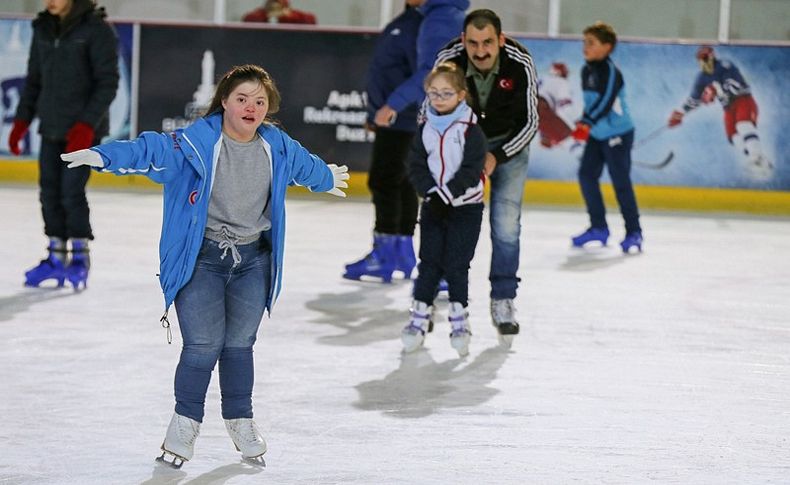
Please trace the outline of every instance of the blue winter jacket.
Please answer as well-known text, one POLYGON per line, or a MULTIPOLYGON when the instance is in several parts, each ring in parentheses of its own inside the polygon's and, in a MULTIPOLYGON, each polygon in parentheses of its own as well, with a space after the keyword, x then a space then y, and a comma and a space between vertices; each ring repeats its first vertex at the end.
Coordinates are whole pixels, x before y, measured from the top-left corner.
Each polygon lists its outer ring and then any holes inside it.
POLYGON ((423 83, 426 76, 432 68, 438 52, 448 42, 462 33, 465 11, 470 5, 469 0, 427 0, 425 4, 419 8, 425 17, 420 25, 417 42, 417 70, 393 92, 388 97, 387 104, 399 113, 405 108, 411 104, 419 105, 424 96, 423 83))
MULTIPOLYGON (((160 283, 163 290, 166 310, 170 307, 178 292, 191 278, 205 231, 213 177, 221 146, 222 114, 214 114, 197 120, 194 124, 170 134, 145 132, 133 141, 116 141, 91 148, 102 155, 105 165, 102 170, 120 175, 141 174, 164 186, 164 210, 160 244, 160 283)), ((258 129, 271 163, 271 220, 272 270, 266 306, 270 313, 281 288, 285 222, 285 197, 287 186, 295 184, 306 186, 313 191, 327 191, 334 187, 332 172, 320 158, 312 154, 281 130, 269 124, 264 124, 258 129)))
MULTIPOLYGON (((410 78, 417 69, 417 38, 419 29, 423 16, 419 9, 407 7, 402 13, 386 25, 377 42, 373 56, 368 69, 366 90, 367 94, 367 118, 369 122, 373 123, 376 111, 386 104, 390 94, 404 82, 410 78)), ((416 132, 418 105, 414 103, 402 109, 390 128, 397 130, 412 132, 416 132)))

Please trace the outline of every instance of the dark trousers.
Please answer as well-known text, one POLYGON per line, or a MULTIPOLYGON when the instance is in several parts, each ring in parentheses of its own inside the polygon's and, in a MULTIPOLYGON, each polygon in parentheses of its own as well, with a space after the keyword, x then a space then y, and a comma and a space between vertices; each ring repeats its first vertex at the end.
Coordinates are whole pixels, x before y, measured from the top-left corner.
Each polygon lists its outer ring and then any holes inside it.
POLYGON ((408 179, 406 169, 406 158, 414 133, 378 127, 376 131, 376 136, 373 147, 371 166, 369 171, 368 186, 371 192, 376 214, 375 231, 381 233, 388 234, 413 235, 417 219, 418 202, 416 193, 408 179))
POLYGON ((641 231, 638 208, 630 176, 631 162, 631 152, 634 135, 633 130, 625 134, 603 140, 589 139, 585 148, 578 173, 578 177, 582 193, 585 200, 592 228, 608 228, 605 216, 605 207, 601 193, 599 181, 604 165, 607 167, 621 212, 624 219, 627 233, 641 231))
POLYGON ((423 203, 420 213, 420 242, 418 276, 414 285, 414 299, 432 305, 440 279, 444 276, 448 284, 449 301, 461 303, 465 307, 468 303, 468 273, 475 251, 481 227, 483 208, 483 203, 465 205, 449 209, 448 215, 443 219, 433 213, 428 205, 423 203))
POLYGON ((65 151, 65 141, 55 141, 42 139, 39 161, 39 173, 40 199, 45 228, 45 234, 49 237, 56 237, 64 239, 73 238, 83 238, 94 239, 89 218, 89 208, 86 196, 85 189, 91 170, 87 165, 71 169, 67 168, 67 164, 60 159, 60 155, 65 151))

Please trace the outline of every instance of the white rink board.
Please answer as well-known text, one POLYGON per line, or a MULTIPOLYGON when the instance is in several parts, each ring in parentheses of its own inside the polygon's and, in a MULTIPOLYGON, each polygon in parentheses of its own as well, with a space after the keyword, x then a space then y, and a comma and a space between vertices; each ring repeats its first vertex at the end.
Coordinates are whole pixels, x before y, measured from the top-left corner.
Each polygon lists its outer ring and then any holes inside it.
POLYGON ((289 201, 284 291, 271 319, 264 319, 256 348, 255 417, 269 445, 264 471, 241 463, 221 422, 216 374, 209 389, 206 417, 193 459, 177 472, 153 463, 172 412, 172 381, 181 341, 177 331, 169 347, 158 321, 164 307, 157 279, 161 197, 155 194, 93 191, 89 194, 96 239, 92 245, 93 266, 87 291, 25 289, 22 274, 43 256, 45 244, 36 188, 0 187, 2 230, 0 266, 0 484, 212 483, 365 484, 684 483, 787 483, 790 468, 790 220, 741 217, 645 214, 645 254, 625 258, 618 251, 623 227, 618 213, 608 217, 614 238, 608 249, 571 250, 568 236, 585 228, 586 216, 581 209, 565 211, 533 208, 524 211, 521 266, 522 288, 516 303, 523 330, 509 353, 499 348, 488 315, 489 230, 485 224, 471 272, 470 311, 474 334, 469 358, 460 361, 449 344, 447 322, 439 322, 424 351, 402 357, 398 332, 407 320, 410 285, 400 280, 390 286, 341 280, 342 265, 361 256, 369 245, 373 213, 370 203, 338 200, 322 194, 289 201))

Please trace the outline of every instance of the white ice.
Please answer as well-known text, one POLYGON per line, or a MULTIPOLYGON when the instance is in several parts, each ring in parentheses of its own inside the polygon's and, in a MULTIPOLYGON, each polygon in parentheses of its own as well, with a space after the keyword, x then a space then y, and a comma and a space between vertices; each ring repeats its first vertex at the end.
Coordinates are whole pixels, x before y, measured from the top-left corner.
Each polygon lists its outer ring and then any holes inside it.
POLYGON ((470 311, 474 334, 469 357, 461 361, 450 346, 447 322, 439 323, 421 352, 403 356, 398 333, 407 320, 411 284, 401 280, 389 285, 341 280, 342 265, 362 255, 369 245, 373 211, 368 201, 340 201, 324 194, 289 200, 284 292, 272 316, 263 320, 256 349, 255 417, 269 445, 265 470, 242 464, 221 422, 216 374, 208 393, 206 418, 193 458, 179 472, 154 464, 173 407, 172 382, 181 344, 177 329, 171 346, 159 323, 163 302, 157 280, 161 198, 158 194, 92 190, 89 195, 96 239, 92 245, 93 266, 87 291, 23 288, 23 272, 45 255, 37 189, 0 186, 0 484, 262 483, 315 484, 735 483, 790 483, 790 220, 781 218, 648 213, 642 217, 646 241, 642 255, 623 256, 616 244, 623 236, 619 214, 609 214, 614 240, 607 249, 571 250, 568 237, 587 225, 583 209, 526 208, 523 217, 521 287, 517 303, 522 329, 510 352, 500 348, 489 320, 487 269, 491 253, 486 224, 471 268, 470 311))

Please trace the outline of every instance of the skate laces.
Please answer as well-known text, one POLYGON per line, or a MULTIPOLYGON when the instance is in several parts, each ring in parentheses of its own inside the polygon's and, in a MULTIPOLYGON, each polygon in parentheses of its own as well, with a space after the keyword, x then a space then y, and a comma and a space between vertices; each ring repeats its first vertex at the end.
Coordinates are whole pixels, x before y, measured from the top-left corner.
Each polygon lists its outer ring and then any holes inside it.
POLYGON ((219 235, 221 239, 218 246, 223 252, 219 259, 223 260, 227 255, 228 249, 230 249, 235 266, 241 263, 242 259, 240 254, 235 243, 231 238, 231 234, 228 230, 226 226, 223 226, 219 235))
POLYGON ((256 428, 253 419, 238 419, 236 420, 231 420, 232 424, 231 426, 237 438, 244 440, 248 444, 257 444, 261 442, 262 438, 256 428))
POLYGON ((501 300, 492 300, 491 307, 492 318, 497 325, 508 322, 515 323, 515 308, 512 299, 503 299, 501 300))
POLYGON ((198 425, 193 424, 193 421, 188 418, 184 417, 179 417, 178 419, 179 423, 178 427, 179 437, 185 444, 191 447, 194 443, 199 433, 200 424, 195 422, 198 425))

